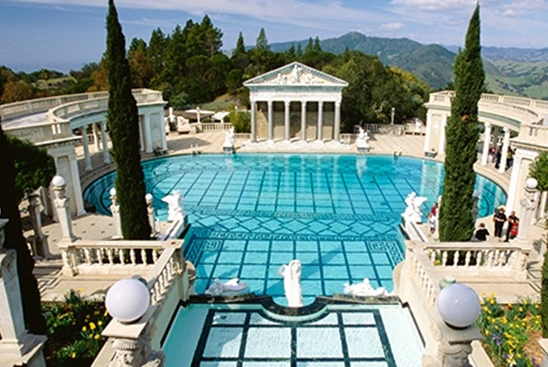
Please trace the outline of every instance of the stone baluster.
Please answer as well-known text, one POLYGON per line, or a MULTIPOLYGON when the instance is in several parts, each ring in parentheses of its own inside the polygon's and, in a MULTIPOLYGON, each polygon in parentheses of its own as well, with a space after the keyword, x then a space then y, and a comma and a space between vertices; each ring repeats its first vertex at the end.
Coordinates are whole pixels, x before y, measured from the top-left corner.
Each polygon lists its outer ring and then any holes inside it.
POLYGON ((111 237, 114 239, 121 239, 123 238, 121 226, 121 220, 118 200, 117 202, 116 190, 115 188, 111 188, 110 192, 111 205, 110 207, 112 215, 114 222, 114 226, 115 234, 111 237))

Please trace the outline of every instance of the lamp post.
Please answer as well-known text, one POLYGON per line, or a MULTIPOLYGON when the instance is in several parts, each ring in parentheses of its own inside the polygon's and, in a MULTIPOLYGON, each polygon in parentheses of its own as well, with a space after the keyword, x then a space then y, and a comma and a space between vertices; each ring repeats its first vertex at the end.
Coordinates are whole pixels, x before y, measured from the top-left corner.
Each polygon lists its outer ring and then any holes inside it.
POLYGON ((394 123, 395 113, 395 109, 393 106, 391 109, 391 125, 395 124, 394 123))

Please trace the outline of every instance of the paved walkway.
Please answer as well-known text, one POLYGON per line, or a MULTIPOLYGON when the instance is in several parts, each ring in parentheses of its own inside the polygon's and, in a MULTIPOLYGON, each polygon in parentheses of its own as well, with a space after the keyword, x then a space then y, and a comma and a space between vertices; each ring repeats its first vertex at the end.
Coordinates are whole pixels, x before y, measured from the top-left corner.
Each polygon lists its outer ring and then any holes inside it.
MULTIPOLYGON (((79 290, 84 296, 92 296, 104 294, 110 285, 121 277, 112 276, 94 277, 67 277, 60 274, 61 263, 59 250, 57 246, 62 237, 60 226, 55 222, 43 226, 43 231, 47 236, 52 259, 37 261, 35 270, 43 300, 60 299, 70 289, 79 290)), ((236 140, 235 149, 237 153, 272 152, 297 152, 352 154, 357 154, 355 145, 330 142, 323 143, 313 142, 304 143, 299 141, 289 142, 261 142, 251 144, 243 140, 236 140)), ((221 153, 226 134, 222 131, 209 131, 193 135, 180 135, 174 132, 168 135, 168 155, 221 153)), ((368 143, 371 147, 370 154, 397 154, 423 158, 424 136, 414 135, 372 135, 368 143)), ((92 240, 110 240, 114 233, 113 219, 109 217, 91 213, 73 219, 73 232, 76 237, 92 240)), ((500 300, 512 301, 519 295, 537 296, 537 290, 521 282, 503 284, 470 279, 479 294, 495 292, 500 300)), ((115 169, 113 164, 104 165, 102 153, 91 150, 93 171, 85 172, 82 146, 77 149, 83 189, 97 178, 115 169)), ((477 171, 508 188, 509 173, 501 174, 493 168, 479 166, 477 171)), ((530 230, 531 239, 539 239, 544 230, 538 225, 530 230)), ((152 154, 145 154, 142 159, 152 159, 156 157, 152 154)), ((436 157, 440 160, 444 157, 436 157)))

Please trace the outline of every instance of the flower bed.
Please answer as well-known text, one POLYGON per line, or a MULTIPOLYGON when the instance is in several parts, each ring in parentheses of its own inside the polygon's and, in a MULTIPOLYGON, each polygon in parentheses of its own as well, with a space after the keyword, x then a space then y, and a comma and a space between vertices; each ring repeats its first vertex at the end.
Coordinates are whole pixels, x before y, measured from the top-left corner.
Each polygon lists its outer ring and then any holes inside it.
POLYGON ((484 337, 483 345, 495 366, 514 366, 519 367, 540 366, 542 354, 537 342, 541 337, 541 317, 539 313, 540 308, 539 304, 523 298, 518 304, 498 305, 494 293, 489 296, 482 295, 480 318, 475 322, 484 337))
POLYGON ((72 366, 84 367, 92 365, 93 360, 104 344, 104 338, 100 335, 110 318, 102 301, 84 301, 78 292, 71 290, 64 297, 64 301, 42 302, 42 311, 46 319, 48 338, 45 347, 46 362, 49 367, 72 366))

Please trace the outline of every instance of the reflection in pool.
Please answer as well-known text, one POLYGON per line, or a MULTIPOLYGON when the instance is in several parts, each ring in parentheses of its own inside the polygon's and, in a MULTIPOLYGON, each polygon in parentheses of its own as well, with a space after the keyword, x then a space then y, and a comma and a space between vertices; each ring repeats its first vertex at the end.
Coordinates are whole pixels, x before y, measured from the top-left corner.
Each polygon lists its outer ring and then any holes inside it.
MULTIPOLYGON (((428 198, 422 209, 425 214, 440 195, 443 181, 443 165, 434 161, 402 157, 338 155, 220 155, 178 156, 143 162, 147 191, 153 194, 157 218, 166 220, 168 207, 160 199, 174 190, 180 190, 192 227, 186 237, 185 256, 197 266, 196 291, 201 294, 217 277, 223 281, 234 278, 247 282, 254 293, 272 295, 280 304, 285 302, 282 282, 278 272, 279 266, 298 258, 302 264, 302 286, 305 303, 311 303, 315 296, 342 293, 344 283, 358 283, 369 277, 372 286, 392 289, 392 270, 403 258, 403 239, 398 227, 405 206, 404 199, 411 191, 428 198)), ((478 176, 476 190, 480 193, 479 216, 490 215, 496 206, 505 203, 506 196, 502 189, 484 177, 478 176)), ((85 200, 95 205, 99 213, 109 214, 109 190, 113 185, 114 173, 98 179, 84 193, 85 200)))

